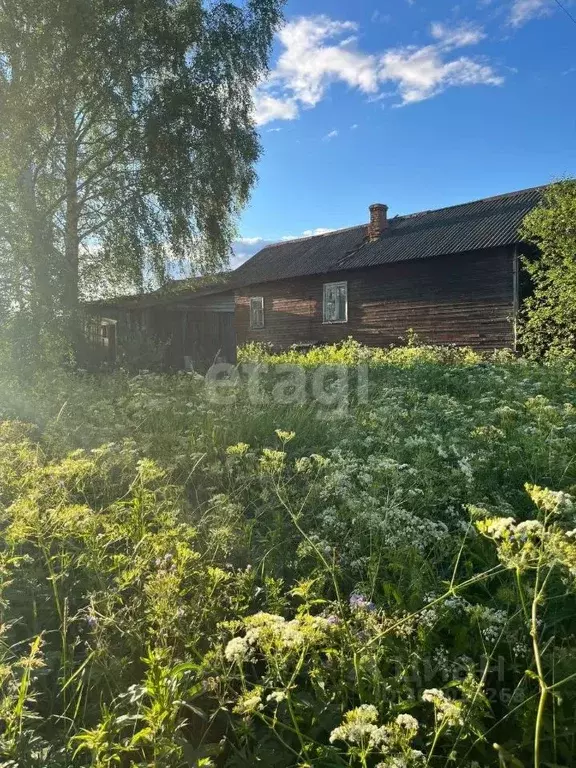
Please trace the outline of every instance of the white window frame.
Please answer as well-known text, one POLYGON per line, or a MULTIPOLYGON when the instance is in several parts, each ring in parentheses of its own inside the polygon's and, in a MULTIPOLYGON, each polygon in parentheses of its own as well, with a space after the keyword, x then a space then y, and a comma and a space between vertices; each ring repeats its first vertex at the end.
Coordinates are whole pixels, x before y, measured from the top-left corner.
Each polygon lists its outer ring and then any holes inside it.
POLYGON ((265 306, 264 297, 260 296, 253 297, 250 297, 250 330, 262 330, 265 326, 265 306), (261 312, 261 323, 255 323, 255 316, 256 312, 261 312), (254 306, 256 302, 259 302, 259 307, 257 308, 254 306))
POLYGON ((336 282, 326 283, 323 286, 323 324, 342 324, 348 322, 348 285, 347 281, 340 281, 336 282), (327 294, 330 289, 340 288, 344 287, 345 291, 344 318, 338 319, 327 319, 327 294))

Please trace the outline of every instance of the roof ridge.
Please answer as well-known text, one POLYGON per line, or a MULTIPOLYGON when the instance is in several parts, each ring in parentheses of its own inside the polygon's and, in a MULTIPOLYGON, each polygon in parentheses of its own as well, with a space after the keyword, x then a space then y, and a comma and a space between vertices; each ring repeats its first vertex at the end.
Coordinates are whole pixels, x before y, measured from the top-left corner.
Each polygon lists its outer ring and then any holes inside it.
MULTIPOLYGON (((390 221, 396 221, 404 219, 409 219, 428 214, 455 209, 486 202, 509 198, 526 193, 543 190, 550 185, 544 184, 509 192, 471 200, 464 202, 438 208, 426 209, 406 214, 398 214, 390 218, 390 221)), ((336 229, 327 232, 311 235, 284 239, 268 244, 263 250, 274 248, 285 245, 292 242, 310 241, 316 239, 323 238, 342 233, 356 229, 361 229, 368 226, 368 222, 364 223, 336 229)))
POLYGON ((391 220, 406 218, 453 209, 490 201, 513 197, 525 193, 540 191, 551 185, 543 184, 506 193, 502 193, 482 198, 479 198, 461 203, 454 204, 437 208, 421 210, 408 214, 402 214, 394 216, 391 220))
POLYGON ((298 237, 287 237, 278 241, 270 243, 269 245, 265 246, 265 249, 280 246, 289 243, 326 237, 336 234, 361 228, 368 225, 366 224, 358 224, 351 226, 335 229, 325 232, 312 235, 306 235, 298 237))

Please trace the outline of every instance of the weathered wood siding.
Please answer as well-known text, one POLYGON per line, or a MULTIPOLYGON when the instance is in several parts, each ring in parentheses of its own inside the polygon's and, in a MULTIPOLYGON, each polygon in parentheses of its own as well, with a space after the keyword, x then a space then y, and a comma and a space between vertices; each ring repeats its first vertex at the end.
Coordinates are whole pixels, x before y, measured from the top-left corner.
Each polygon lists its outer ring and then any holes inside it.
MULTIPOLYGON (((183 369, 186 355, 200 371, 212 364, 215 359, 223 359, 229 362, 236 362, 236 344, 234 322, 235 296, 230 292, 187 298, 170 303, 164 302, 152 303, 147 306, 110 305, 88 309, 97 333, 102 320, 106 318, 116 321, 115 332, 120 345, 137 331, 166 344, 164 351, 164 364, 166 368, 183 369)), ((98 346, 103 346, 101 337, 98 346)))
POLYGON ((513 346, 513 324, 514 300, 513 251, 510 247, 407 262, 402 262, 356 271, 329 274, 253 285, 236 294, 236 334, 239 345, 249 341, 271 342, 280 349, 296 343, 333 342, 350 336, 370 346, 385 346, 398 343, 410 327, 424 340, 431 343, 467 345, 483 350, 513 346), (348 323, 323 324, 323 283, 348 280, 348 323), (265 328, 258 330, 249 329, 249 303, 252 296, 264 296, 265 328))

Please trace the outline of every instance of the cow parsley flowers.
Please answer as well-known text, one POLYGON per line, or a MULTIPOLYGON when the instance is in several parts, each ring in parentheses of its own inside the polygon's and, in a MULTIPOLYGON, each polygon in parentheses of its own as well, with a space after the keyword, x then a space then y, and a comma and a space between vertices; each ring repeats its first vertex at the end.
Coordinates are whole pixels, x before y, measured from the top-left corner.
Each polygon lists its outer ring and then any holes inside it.
POLYGON ((392 768, 396 766, 416 766, 421 764, 424 758, 423 753, 412 748, 411 743, 418 733, 419 725, 417 720, 409 714, 400 714, 392 721, 384 725, 378 725, 379 714, 376 706, 364 704, 345 713, 343 724, 333 730, 330 736, 330 743, 344 742, 347 746, 349 755, 360 759, 364 765, 367 757, 371 755, 381 756, 385 759, 377 764, 383 768, 392 768))
POLYGON ((462 702, 453 700, 447 697, 441 689, 433 688, 424 690, 422 697, 422 701, 433 704, 437 721, 441 724, 448 726, 464 726, 464 720, 462 714, 462 702))
POLYGON ((250 646, 246 637, 235 637, 230 640, 227 645, 224 652, 225 658, 231 663, 236 663, 241 664, 249 659, 251 652, 250 646))
POLYGON ((241 665, 253 659, 257 651, 268 657, 282 658, 287 659, 292 653, 298 653, 303 649, 321 645, 326 639, 330 631, 335 629, 338 625, 332 618, 305 614, 289 621, 282 616, 261 612, 247 617, 244 621, 245 636, 232 638, 227 644, 224 650, 224 655, 227 661, 241 665))
POLYGON ((378 709, 374 706, 365 704, 347 712, 344 716, 344 721, 342 725, 333 730, 330 736, 330 742, 342 741, 355 746, 367 746, 375 742, 379 729, 376 724, 378 719, 378 709))

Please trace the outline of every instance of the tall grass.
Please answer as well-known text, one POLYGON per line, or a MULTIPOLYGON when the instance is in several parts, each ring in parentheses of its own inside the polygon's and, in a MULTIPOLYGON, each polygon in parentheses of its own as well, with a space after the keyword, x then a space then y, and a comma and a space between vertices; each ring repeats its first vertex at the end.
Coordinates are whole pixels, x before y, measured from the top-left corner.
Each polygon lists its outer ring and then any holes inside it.
POLYGON ((546 368, 507 357, 487 362, 466 351, 411 347, 381 356, 350 343, 341 347, 263 358, 263 400, 255 403, 246 378, 240 378, 223 406, 198 376, 46 373, 23 380, 4 372, 0 380, 0 672, 2 677, 0 764, 7 766, 157 766, 314 766, 569 766, 574 756, 576 676, 576 510, 576 391, 572 372, 560 366, 546 368), (368 392, 329 413, 312 399, 310 382, 319 364, 368 365, 368 392), (273 391, 285 362, 304 365, 307 397, 296 404, 275 402, 273 391))

